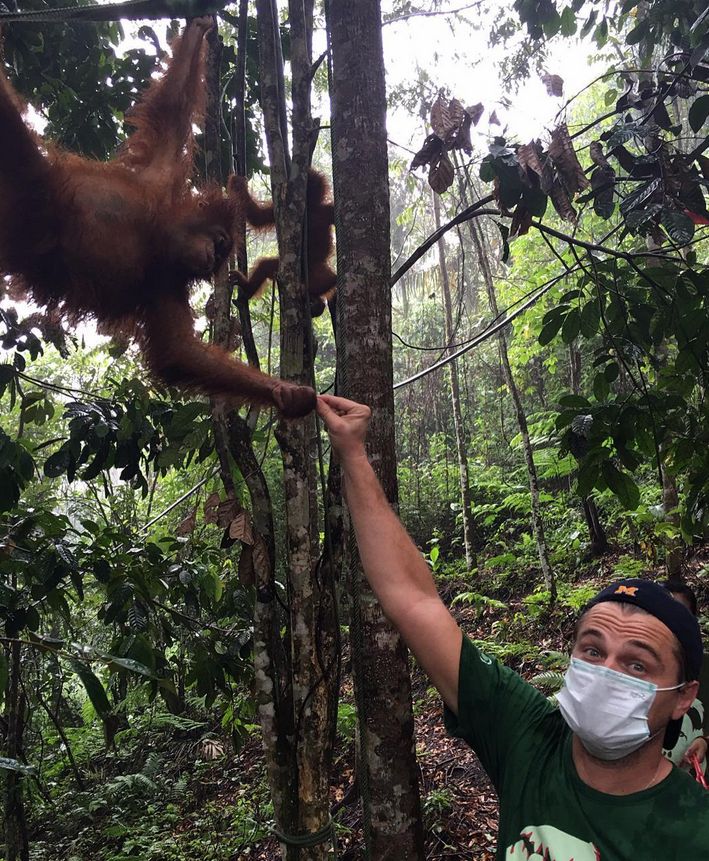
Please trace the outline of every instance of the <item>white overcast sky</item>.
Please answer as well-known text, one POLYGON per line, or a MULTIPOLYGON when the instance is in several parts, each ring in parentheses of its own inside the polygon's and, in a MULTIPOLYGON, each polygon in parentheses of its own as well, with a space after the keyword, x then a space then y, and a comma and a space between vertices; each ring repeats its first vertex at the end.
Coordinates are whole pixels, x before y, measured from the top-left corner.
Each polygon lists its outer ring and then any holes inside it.
MULTIPOLYGON (((425 69, 432 81, 446 88, 466 106, 482 102, 487 109, 475 131, 484 139, 489 133, 500 134, 507 123, 511 137, 524 141, 544 135, 545 128, 551 126, 555 115, 566 99, 580 90, 599 74, 599 69, 589 63, 588 57, 594 46, 588 41, 580 43, 575 39, 557 38, 551 44, 545 72, 560 75, 565 81, 564 98, 550 97, 540 79, 534 74, 515 95, 502 85, 497 61, 503 52, 499 46, 493 49, 487 43, 492 14, 484 18, 474 9, 461 13, 463 21, 452 15, 416 17, 384 26, 383 33, 388 88, 391 92, 397 85, 417 79, 417 67, 425 69), (488 128, 487 117, 495 109, 502 125, 488 128), (511 99, 512 105, 509 109, 502 108, 497 101, 504 95, 511 99)), ((389 125, 390 137, 400 144, 417 148, 421 141, 421 121, 417 118, 407 122, 401 111, 391 111, 389 125)), ((448 0, 449 8, 458 8, 464 4, 457 0, 448 0)), ((485 6, 494 10, 497 4, 494 0, 489 0, 485 6)), ((383 0, 384 12, 391 6, 391 0, 383 0)))

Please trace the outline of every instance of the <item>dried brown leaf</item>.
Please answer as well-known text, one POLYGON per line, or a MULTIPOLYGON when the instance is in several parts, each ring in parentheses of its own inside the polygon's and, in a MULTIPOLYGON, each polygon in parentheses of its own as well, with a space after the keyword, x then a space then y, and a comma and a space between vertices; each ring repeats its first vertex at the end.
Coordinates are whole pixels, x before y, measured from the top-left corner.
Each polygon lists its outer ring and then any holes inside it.
POLYGON ((549 195, 557 212, 562 219, 576 223, 577 217, 576 211, 572 205, 568 194, 565 189, 559 181, 555 180, 549 195))
POLYGON ((247 511, 241 511, 231 522, 229 526, 229 536, 231 539, 238 540, 251 546, 254 542, 254 536, 250 517, 247 511))
POLYGON ((414 170, 422 166, 427 165, 438 159, 442 153, 444 148, 444 143, 442 139, 433 133, 425 139, 423 146, 415 155, 412 161, 409 169, 414 170))
POLYGON ((462 123, 455 138, 454 147, 462 150, 469 155, 472 153, 472 143, 470 133, 472 118, 466 113, 462 123))
POLYGON ((549 156, 552 160, 565 186, 567 193, 571 197, 581 189, 589 187, 590 183, 586 177, 575 153, 566 124, 562 123, 551 132, 551 141, 548 151, 549 156))
POLYGON ((429 173, 429 184, 433 191, 439 194, 443 193, 452 185, 455 175, 454 167, 447 155, 443 153, 437 163, 432 163, 429 173))
POLYGON ((510 230, 509 239, 524 235, 529 231, 532 221, 532 215, 521 201, 515 208, 510 226, 510 230))
POLYGON ((220 503, 220 497, 217 492, 213 492, 205 501, 204 506, 204 519, 205 523, 212 524, 217 523, 217 517, 218 507, 220 503))
POLYGON ((237 572, 240 583, 247 587, 253 587, 255 584, 255 571, 253 561, 253 550, 252 546, 248 544, 244 544, 240 554, 237 572))
POLYGON ((607 219, 612 215, 615 203, 614 198, 615 172, 610 165, 606 162, 605 166, 600 165, 595 169, 591 175, 591 184, 594 194, 594 211, 601 217, 607 219))
POLYGON ((477 125, 485 109, 483 103, 477 103, 477 104, 470 106, 466 108, 466 112, 470 117, 473 125, 477 125))
POLYGON ((228 343, 228 351, 235 352, 241 345, 242 341, 241 337, 242 331, 241 325, 238 319, 232 318, 230 321, 230 329, 228 343))
POLYGON ((538 140, 534 140, 527 144, 523 145, 518 148, 516 153, 518 161, 522 168, 528 171, 532 171, 538 178, 540 188, 545 194, 549 194, 553 185, 554 179, 553 169, 549 160, 543 150, 541 144, 538 140))
POLYGON ((261 535, 256 534, 253 549, 253 562, 256 579, 259 584, 265 584, 269 582, 271 574, 270 561, 267 547, 265 541, 261 535))
POLYGON ((553 74, 544 74, 541 79, 545 86, 548 94, 555 97, 561 97, 563 94, 564 81, 559 75, 553 74))
POLYGON ((589 148, 590 156, 593 162, 600 167, 605 168, 611 168, 604 154, 602 145, 599 140, 591 143, 589 148))
POLYGON ((183 537, 189 535, 194 531, 196 524, 196 516, 197 510, 195 507, 189 515, 182 520, 178 525, 175 531, 177 536, 183 537))
POLYGON ((435 134, 447 143, 456 137, 457 133, 465 118, 465 110, 462 104, 456 99, 447 100, 443 94, 439 94, 432 107, 430 120, 432 129, 435 134))
POLYGON ((444 140, 451 129, 451 120, 447 98, 440 91, 431 108, 430 117, 430 125, 435 135, 444 140))
POLYGON ((229 527, 234 518, 243 510, 240 504, 235 498, 229 498, 219 503, 217 514, 217 522, 220 527, 225 528, 229 527))

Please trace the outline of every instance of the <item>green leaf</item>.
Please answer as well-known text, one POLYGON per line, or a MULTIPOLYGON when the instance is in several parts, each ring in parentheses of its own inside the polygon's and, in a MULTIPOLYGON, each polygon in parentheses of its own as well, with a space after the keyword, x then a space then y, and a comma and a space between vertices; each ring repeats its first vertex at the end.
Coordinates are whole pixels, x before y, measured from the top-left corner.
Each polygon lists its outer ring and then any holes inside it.
POLYGON ((638 487, 628 474, 620 471, 609 461, 605 461, 602 465, 601 473, 604 479, 609 488, 619 499, 625 508, 629 510, 635 510, 639 504, 640 498, 640 493, 638 487))
POLYGON ((544 325, 538 337, 538 343, 543 346, 548 345, 556 336, 563 325, 565 317, 563 316, 558 316, 544 325))
POLYGON ((562 395, 558 400, 558 403, 562 406, 568 408, 572 408, 589 409, 591 405, 587 399, 581 396, 572 394, 562 395))
POLYGON ((562 339, 564 343, 568 344, 573 342, 579 334, 580 330, 580 314, 578 309, 572 309, 566 317, 562 327, 562 339))
POLYGON ((70 663, 73 670, 79 677, 85 688, 87 695, 98 715, 103 719, 107 718, 112 714, 112 709, 105 690, 102 684, 98 678, 88 666, 79 660, 71 660, 70 663))
POLYGON ((637 26, 630 31, 626 37, 626 44, 631 45, 638 44, 649 31, 650 23, 650 18, 644 17, 637 26))
POLYGON ((562 36, 568 37, 573 35, 576 31, 577 27, 576 22, 576 17, 571 7, 566 7, 561 14, 560 32, 562 36))
POLYGON ((690 242, 694 235, 695 229, 694 223, 690 217, 683 212, 677 211, 664 211, 662 217, 662 223, 673 241, 679 245, 684 245, 690 242))
POLYGON ((618 378, 619 374, 619 366, 617 362, 611 362, 605 367, 604 371, 604 375, 607 381, 610 383, 614 381, 618 378))
POLYGON ((135 660, 116 656, 109 654, 100 654, 101 659, 107 661, 110 666, 114 666, 122 668, 134 673, 153 679, 158 679, 156 675, 150 668, 135 660))
POLYGON ((593 388, 594 396, 598 402, 604 402, 608 397, 610 390, 609 384, 604 373, 599 373, 594 377, 593 388))
POLYGON ((67 472, 72 461, 72 455, 69 448, 65 443, 58 451, 53 454, 45 461, 44 468, 44 473, 47 478, 56 478, 67 472))
POLYGON ((581 310, 580 323, 580 332, 586 338, 592 338, 598 331, 600 320, 600 313, 598 299, 593 299, 586 303, 581 310))
POLYGON ((692 240, 694 233, 694 223, 690 217, 683 212, 676 210, 665 210, 662 214, 662 224, 669 234, 671 239, 679 245, 685 245, 692 240))

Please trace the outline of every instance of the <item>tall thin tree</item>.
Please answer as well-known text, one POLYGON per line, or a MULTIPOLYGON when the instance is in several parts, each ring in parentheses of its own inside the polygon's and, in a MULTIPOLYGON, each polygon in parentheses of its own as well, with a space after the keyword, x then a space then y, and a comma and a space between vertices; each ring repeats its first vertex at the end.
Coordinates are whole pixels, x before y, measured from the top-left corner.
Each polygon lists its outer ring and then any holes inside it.
MULTIPOLYGON (((390 219, 386 122, 386 96, 379 0, 330 0, 328 14, 331 55, 332 142, 337 234, 338 286, 338 376, 340 393, 370 405, 373 412, 367 451, 392 506, 397 504, 391 325, 390 219)), ((350 559, 353 595, 353 651, 357 700, 360 717, 361 766, 359 779, 369 857, 376 859, 423 859, 424 853, 407 654, 399 634, 390 626, 362 575, 358 560, 350 559)))

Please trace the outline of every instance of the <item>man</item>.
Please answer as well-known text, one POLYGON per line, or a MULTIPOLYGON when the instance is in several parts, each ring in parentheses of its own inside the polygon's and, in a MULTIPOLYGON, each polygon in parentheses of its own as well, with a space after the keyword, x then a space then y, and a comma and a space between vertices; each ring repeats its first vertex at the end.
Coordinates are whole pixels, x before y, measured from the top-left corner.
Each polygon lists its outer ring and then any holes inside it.
POLYGON ((445 704, 448 730, 471 743, 496 787, 501 804, 497 859, 560 861, 660 861, 709 859, 709 794, 660 754, 665 734, 672 735, 695 697, 702 650, 698 625, 691 613, 658 585, 640 580, 624 581, 607 588, 593 600, 579 622, 570 666, 557 710, 519 676, 476 649, 462 633, 438 595, 428 566, 389 506, 367 458, 364 443, 371 410, 364 406, 341 398, 321 396, 317 405, 342 466, 345 491, 364 570, 383 608, 441 694, 445 704))

